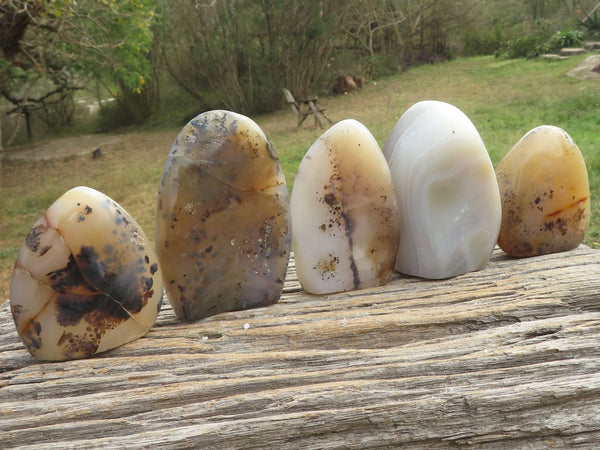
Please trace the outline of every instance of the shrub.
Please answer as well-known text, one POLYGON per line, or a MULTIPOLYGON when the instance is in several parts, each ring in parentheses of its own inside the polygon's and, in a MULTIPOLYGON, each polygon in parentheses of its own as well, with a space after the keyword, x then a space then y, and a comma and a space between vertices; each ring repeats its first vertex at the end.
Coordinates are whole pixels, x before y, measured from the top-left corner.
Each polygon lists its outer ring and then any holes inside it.
POLYGON ((600 16, 596 10, 594 13, 590 15, 586 16, 586 17, 583 21, 579 21, 579 24, 586 29, 586 31, 590 36, 595 38, 600 36, 600 16))
POLYGON ((504 38, 500 24, 499 23, 493 28, 479 33, 475 32, 471 32, 465 35, 462 40, 463 47, 462 52, 465 56, 482 55, 490 55, 494 53, 505 45, 504 38))
POLYGON ((112 102, 103 103, 98 112, 98 131, 105 132, 113 131, 133 125, 137 125, 142 123, 149 117, 150 109, 144 107, 141 101, 133 101, 129 98, 124 98, 123 96, 119 96, 112 102))
POLYGON ((569 47, 575 47, 580 46, 583 40, 583 32, 579 30, 567 30, 565 31, 558 31, 548 40, 547 46, 550 51, 557 51, 562 48, 569 47))
POLYGON ((548 51, 548 47, 542 43, 538 36, 533 35, 515 39, 507 44, 506 48, 496 53, 496 57, 501 56, 505 56, 509 58, 534 58, 548 51))
POLYGON ((98 116, 98 124, 100 131, 112 131, 132 125, 137 125, 145 122, 156 108, 158 104, 158 95, 157 84, 151 80, 144 84, 141 89, 131 90, 121 81, 117 94, 112 102, 108 102, 101 105, 98 116))

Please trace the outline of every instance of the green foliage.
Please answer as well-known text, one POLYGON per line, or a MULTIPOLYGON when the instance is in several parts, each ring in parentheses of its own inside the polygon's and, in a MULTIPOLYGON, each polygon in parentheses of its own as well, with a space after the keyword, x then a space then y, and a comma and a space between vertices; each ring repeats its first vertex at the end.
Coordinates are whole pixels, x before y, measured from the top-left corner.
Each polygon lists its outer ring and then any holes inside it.
POLYGON ((598 11, 594 11, 591 15, 586 16, 584 20, 578 21, 579 25, 586 29, 586 32, 593 37, 600 37, 600 15, 598 11))
POLYGON ((77 56, 71 61, 73 69, 84 75, 93 75, 115 91, 120 87, 139 92, 151 73, 150 61, 145 57, 152 47, 153 39, 152 28, 156 6, 154 0, 104 0, 100 1, 86 0, 70 2, 70 12, 74 20, 65 20, 66 28, 62 34, 61 52, 77 56))
POLYGON ((583 33, 578 30, 557 31, 548 38, 545 33, 546 30, 542 29, 537 33, 531 35, 520 37, 507 43, 506 47, 496 52, 496 56, 504 56, 510 58, 535 58, 545 53, 556 52, 565 47, 575 47, 581 45, 583 37, 583 33))
POLYGON ((358 69, 358 73, 363 74, 370 79, 376 79, 396 73, 398 69, 398 60, 391 55, 387 54, 375 54, 365 58, 363 58, 363 65, 355 68, 358 69))
MULTIPOLYGON (((508 58, 533 57, 561 46, 578 45, 583 35, 575 27, 575 16, 591 9, 597 2, 590 0, 567 2, 556 0, 489 0, 348 0, 344 2, 333 0, 60 0, 45 1, 29 0, 21 2, 3 2, 14 16, 0 10, 0 85, 20 106, 36 101, 53 90, 63 92, 98 81, 101 89, 94 89, 94 95, 115 97, 118 102, 102 110, 101 121, 103 129, 144 122, 155 116, 158 105, 158 73, 167 71, 193 101, 193 106, 176 114, 182 118, 190 113, 213 108, 226 108, 245 113, 261 113, 276 110, 282 103, 281 87, 288 87, 297 95, 330 93, 337 75, 356 75, 372 79, 390 75, 411 66, 451 59, 455 54, 472 55, 492 54, 508 58), (19 13, 32 17, 24 36, 16 56, 2 48, 2 38, 11 36, 19 13)), ((600 17, 594 12, 578 23, 590 33, 600 30, 600 17)), ((57 95, 47 99, 64 99, 63 111, 73 99, 57 95)), ((61 105, 42 107, 60 111, 61 105)), ((160 101, 171 101, 164 94, 160 101)))
POLYGON ((502 48, 505 42, 500 23, 498 23, 490 29, 485 29, 482 31, 478 31, 470 30, 463 38, 463 48, 462 53, 467 56, 482 55, 493 55, 498 49, 502 48))
POLYGON ((151 74, 151 63, 147 56, 153 44, 153 28, 155 0, 56 0, 46 1, 3 2, 0 11, 0 93, 16 107, 16 111, 42 111, 45 121, 54 129, 63 124, 55 119, 68 110, 74 90, 81 89, 93 79, 97 80, 113 95, 126 91, 141 93, 151 74))
POLYGON ((168 70, 181 86, 197 99, 201 109, 224 107, 248 113, 272 111, 282 103, 281 87, 287 87, 297 96, 329 92, 339 74, 356 75, 372 78, 396 72, 400 67, 449 59, 453 52, 450 35, 460 28, 460 22, 474 13, 469 0, 422 0, 410 3, 396 0, 354 1, 341 2, 330 0, 221 0, 217 2, 186 0, 162 0, 160 14, 165 20, 161 35, 162 51, 168 70))
POLYGON ((512 41, 508 42, 505 48, 500 50, 495 53, 495 57, 504 56, 508 58, 534 58, 542 54, 547 52, 547 48, 543 40, 539 36, 533 35, 518 38, 512 41))
POLYGON ((554 32, 555 28, 554 24, 540 20, 536 20, 530 28, 521 24, 513 29, 514 36, 506 41, 494 54, 496 57, 515 58, 534 58, 551 51, 550 44, 550 39, 554 32))
POLYGON ((322 79, 328 59, 335 47, 329 33, 336 27, 334 14, 327 13, 338 4, 330 0, 310 0, 299 2, 292 0, 263 0, 259 2, 247 0, 223 0, 209 4, 199 3, 192 0, 177 0, 161 2, 161 13, 165 19, 165 26, 162 30, 162 53, 168 69, 174 79, 198 101, 202 108, 226 108, 242 112, 262 112, 272 110, 281 104, 281 87, 286 86, 295 92, 303 94, 322 79))
MULTIPOLYGON (((533 0, 524 2, 515 0, 498 1, 472 2, 477 4, 478 17, 472 21, 465 21, 462 25, 461 39, 463 55, 490 54, 510 58, 533 58, 543 53, 556 51, 562 47, 580 45, 582 36, 576 27, 584 22, 575 19, 598 5, 596 0, 584 0, 569 2, 557 0, 533 0)), ((589 23, 593 26, 593 17, 589 23)))
POLYGON ((548 40, 547 46, 550 51, 557 51, 563 48, 568 47, 576 47, 581 45, 583 38, 583 33, 579 30, 566 30, 564 31, 558 31, 548 40))

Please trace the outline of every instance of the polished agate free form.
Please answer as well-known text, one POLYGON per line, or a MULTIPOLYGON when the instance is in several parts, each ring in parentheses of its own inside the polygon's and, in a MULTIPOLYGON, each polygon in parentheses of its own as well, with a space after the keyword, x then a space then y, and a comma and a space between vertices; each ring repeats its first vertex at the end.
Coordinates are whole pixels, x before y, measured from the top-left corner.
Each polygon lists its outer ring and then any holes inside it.
POLYGON ((88 187, 81 186, 69 190, 54 202, 35 223, 29 232, 21 249, 14 267, 10 290, 10 304, 18 333, 31 354, 39 360, 67 360, 86 357, 108 350, 143 336, 153 325, 160 309, 163 295, 163 281, 155 252, 143 230, 123 208, 105 194, 88 187))
POLYGON ((400 241, 396 261, 396 270, 409 275, 433 279, 442 279, 481 269, 486 266, 496 243, 501 221, 500 197, 493 166, 486 148, 476 128, 469 118, 458 108, 445 102, 429 100, 416 103, 403 114, 390 134, 382 150, 389 164, 400 214, 400 241))
POLYGON ((531 130, 518 141, 497 166, 496 171, 502 202, 503 217, 498 244, 510 256, 523 257, 564 251, 576 248, 583 240, 590 220, 590 194, 588 177, 585 161, 579 149, 569 134, 564 130, 556 126, 542 125, 531 130))
POLYGON ((158 257, 163 268, 165 287, 176 314, 181 320, 192 321, 222 312, 272 304, 279 300, 283 287, 291 245, 288 190, 279 160, 266 136, 257 124, 247 117, 230 111, 216 110, 200 114, 189 122, 178 135, 167 158, 159 188, 155 230, 155 241, 158 257))
POLYGON ((300 164, 295 178, 291 201, 293 236, 293 247, 298 278, 305 291, 318 294, 352 290, 386 284, 394 272, 394 262, 398 243, 400 223, 389 169, 378 144, 368 129, 359 121, 348 119, 337 123, 319 137, 309 149, 300 164))

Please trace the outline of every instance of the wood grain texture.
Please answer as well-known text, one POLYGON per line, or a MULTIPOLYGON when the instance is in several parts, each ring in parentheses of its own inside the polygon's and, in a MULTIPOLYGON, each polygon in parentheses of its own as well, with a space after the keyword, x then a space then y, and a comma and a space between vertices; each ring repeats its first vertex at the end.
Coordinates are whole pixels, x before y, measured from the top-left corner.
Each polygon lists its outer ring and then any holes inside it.
POLYGON ((107 447, 284 448, 338 448, 399 447, 440 448, 475 445, 479 448, 593 447, 600 443, 600 253, 583 246, 570 252, 525 259, 510 259, 497 249, 486 269, 447 280, 432 281, 400 276, 384 287, 324 296, 310 295, 301 290, 291 263, 282 300, 276 306, 226 313, 193 324, 179 323, 167 302, 155 326, 144 338, 91 359, 56 363, 38 363, 27 354, 16 333, 7 303, 0 308, 0 447, 89 448, 107 447))

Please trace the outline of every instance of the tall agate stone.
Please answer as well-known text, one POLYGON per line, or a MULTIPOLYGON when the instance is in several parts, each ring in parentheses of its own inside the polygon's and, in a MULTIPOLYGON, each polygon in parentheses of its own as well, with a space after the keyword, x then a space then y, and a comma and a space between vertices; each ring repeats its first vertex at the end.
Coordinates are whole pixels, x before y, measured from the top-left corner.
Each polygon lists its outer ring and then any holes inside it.
POLYGON ((300 164, 295 179, 291 199, 293 235, 293 247, 298 278, 305 291, 320 294, 358 289, 385 284, 389 281, 394 271, 394 261, 398 243, 399 223, 389 169, 377 143, 366 127, 355 120, 344 120, 333 126, 320 137, 309 149, 300 164))
POLYGON ((589 223, 590 213, 590 192, 585 161, 579 149, 567 132, 558 127, 545 125, 529 131, 506 155, 496 168, 497 177, 502 200, 503 219, 498 242, 499 246, 508 254, 512 256, 523 257, 565 251, 575 248, 582 242, 589 223))
POLYGON ((409 108, 399 120, 387 139, 383 151, 389 164, 401 218, 400 242, 396 262, 396 270, 409 275, 432 279, 448 278, 485 267, 495 246, 501 223, 501 209, 499 192, 492 164, 484 144, 474 125, 464 113, 454 106, 440 101, 422 101, 409 108))
POLYGON ((192 321, 225 311, 242 309, 273 304, 279 300, 283 286, 291 246, 288 191, 279 161, 265 134, 254 121, 242 115, 227 111, 210 111, 199 115, 188 123, 179 134, 168 156, 160 184, 155 229, 155 241, 165 280, 165 287, 176 314, 181 320, 192 321))

